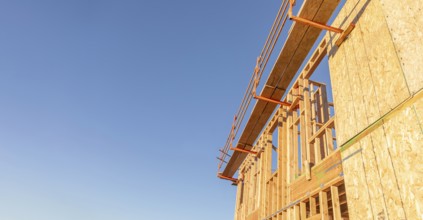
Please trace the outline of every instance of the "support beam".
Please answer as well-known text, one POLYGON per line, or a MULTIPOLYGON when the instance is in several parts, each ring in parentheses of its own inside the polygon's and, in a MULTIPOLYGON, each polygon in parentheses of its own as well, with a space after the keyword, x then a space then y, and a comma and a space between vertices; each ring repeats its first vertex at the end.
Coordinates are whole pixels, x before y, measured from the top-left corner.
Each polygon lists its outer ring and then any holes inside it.
POLYGON ((221 179, 232 181, 232 182, 237 183, 238 181, 238 179, 230 177, 225 176, 220 173, 218 173, 217 177, 221 179))
MULTIPOLYGON (((259 95, 266 98, 274 100, 280 100, 284 95, 286 90, 309 53, 319 36, 322 30, 300 24, 294 23, 291 28, 288 36, 263 88, 259 95)), ((269 102, 262 100, 258 100, 253 109, 251 115, 246 124, 239 138, 238 143, 245 143, 249 145, 244 148, 247 150, 251 150, 250 146, 254 144, 263 128, 271 116, 278 104, 273 102, 269 102)), ((303 18, 322 23, 326 23, 332 15, 340 1, 338 0, 305 0, 299 12, 298 16, 303 18)), ((235 151, 222 173, 227 176, 233 176, 247 155, 247 154, 235 151)))

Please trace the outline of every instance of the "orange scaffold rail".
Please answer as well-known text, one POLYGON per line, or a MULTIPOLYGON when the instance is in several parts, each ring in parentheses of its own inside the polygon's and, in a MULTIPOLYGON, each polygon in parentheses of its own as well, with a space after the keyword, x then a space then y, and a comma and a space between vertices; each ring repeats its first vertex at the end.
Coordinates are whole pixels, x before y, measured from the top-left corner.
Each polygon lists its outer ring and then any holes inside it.
POLYGON ((231 150, 246 153, 250 153, 257 154, 257 152, 245 150, 237 147, 233 147, 233 142, 241 126, 242 121, 249 106, 251 101, 254 97, 251 92, 256 89, 258 82, 261 77, 271 55, 278 39, 285 24, 288 18, 287 10, 289 5, 289 0, 284 0, 281 5, 274 21, 270 32, 267 38, 264 46, 261 52, 259 57, 261 58, 256 66, 259 69, 255 68, 240 106, 234 118, 229 135, 223 148, 219 149, 220 153, 218 166, 218 177, 222 179, 233 180, 233 179, 222 178, 220 171, 221 168, 225 162, 226 157, 230 157, 229 150, 231 150))

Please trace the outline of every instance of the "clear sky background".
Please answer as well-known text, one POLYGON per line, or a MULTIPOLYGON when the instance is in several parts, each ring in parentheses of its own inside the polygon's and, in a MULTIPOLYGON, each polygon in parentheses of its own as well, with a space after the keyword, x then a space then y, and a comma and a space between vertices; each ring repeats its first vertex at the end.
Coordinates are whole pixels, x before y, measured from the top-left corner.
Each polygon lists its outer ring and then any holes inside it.
POLYGON ((133 220, 156 219, 193 219, 212 220, 233 218, 236 189, 227 182, 216 178, 218 148, 224 144, 237 109, 281 1, 243 0, 228 1, 182 0, 115 0, 2 0, 0 6, 0 220, 133 220))

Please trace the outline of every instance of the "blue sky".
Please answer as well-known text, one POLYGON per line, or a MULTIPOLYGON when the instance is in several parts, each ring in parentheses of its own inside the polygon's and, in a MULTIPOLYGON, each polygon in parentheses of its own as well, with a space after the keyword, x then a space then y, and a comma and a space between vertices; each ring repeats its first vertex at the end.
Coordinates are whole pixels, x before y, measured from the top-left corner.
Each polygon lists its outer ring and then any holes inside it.
POLYGON ((277 10, 278 1, 104 1, 52 1, 0 1, 0 77, 0 195, 0 220, 72 220, 199 219, 233 219, 235 188, 216 178, 217 150, 224 142, 234 113, 239 103, 255 62, 277 10))
POLYGON ((122 0, 118 1, 100 0, 16 0, 0 2, 0 220, 128 220, 161 219, 233 219, 236 187, 216 178, 218 148, 225 142, 231 123, 278 8, 280 1, 239 0, 231 1, 216 1, 194 0, 170 1, 122 0))

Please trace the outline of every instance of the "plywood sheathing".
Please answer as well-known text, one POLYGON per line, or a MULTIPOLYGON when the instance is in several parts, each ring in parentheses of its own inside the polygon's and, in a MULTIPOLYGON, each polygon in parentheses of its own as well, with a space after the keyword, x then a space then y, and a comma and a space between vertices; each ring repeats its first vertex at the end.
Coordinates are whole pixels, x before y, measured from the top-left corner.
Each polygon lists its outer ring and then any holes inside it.
MULTIPOLYGON (((423 217, 423 165, 421 162, 421 157, 423 154, 423 133, 421 125, 418 119, 423 115, 417 116, 414 105, 403 110, 395 117, 383 125, 388 152, 392 159, 392 163, 397 179, 403 207, 404 208, 407 219, 418 219, 423 217)), ((423 102, 423 98, 417 101, 419 102, 423 102)))
MULTIPOLYGON (((321 31, 320 29, 297 23, 294 23, 290 31, 284 46, 278 57, 276 62, 270 73, 270 74, 260 95, 269 98, 280 100, 284 94, 289 84, 298 70, 317 39, 321 31)), ((251 149, 252 146, 276 107, 274 104, 258 100, 243 131, 240 136, 237 146, 239 145, 246 149, 251 149)), ((299 16, 304 18, 323 23, 327 22, 331 16, 340 0, 305 0, 299 12, 299 16)), ((223 176, 233 176, 246 156, 246 153, 234 152, 226 167, 223 172, 223 176)))
POLYGON ((408 0, 400 3, 400 2, 393 0, 380 0, 381 6, 383 10, 382 12, 384 16, 392 38, 399 59, 410 91, 412 93, 416 93, 419 89, 423 88, 423 76, 422 78, 423 70, 423 58, 422 54, 423 50, 423 33, 422 29, 423 25, 423 1, 408 0))
MULTIPOLYGON (((367 107, 362 105, 366 88, 363 88, 360 79, 360 66, 357 59, 363 62, 360 57, 356 58, 356 54, 354 44, 357 44, 358 35, 362 32, 353 32, 350 37, 336 52, 335 56, 340 62, 332 65, 342 65, 345 67, 337 74, 339 78, 334 80, 340 82, 335 85, 334 93, 335 95, 335 106, 341 106, 343 111, 339 112, 340 108, 335 107, 338 124, 343 127, 338 132, 338 139, 339 143, 343 143, 354 134, 368 126, 367 107), (349 119, 345 122, 338 119, 343 118, 348 114, 349 119), (347 131, 350 133, 344 133, 341 131, 347 131), (348 108, 343 107, 348 105, 348 108)), ((386 216, 386 207, 384 203, 379 176, 373 172, 378 172, 377 166, 371 146, 369 138, 365 138, 350 149, 342 153, 343 159, 357 153, 353 161, 346 161, 347 167, 344 172, 347 186, 351 195, 352 204, 350 205, 351 215, 355 218, 362 218, 367 219, 377 215, 386 216), (361 175, 364 173, 370 175, 361 175), (371 204, 370 208, 367 204, 371 204)), ((352 15, 355 11, 353 5, 347 3, 338 16, 341 17, 348 17, 347 11, 352 15)), ((361 75, 365 77, 369 73, 368 71, 361 75)), ((370 117, 374 119, 374 110, 370 117)), ((349 23, 345 21, 344 25, 349 23)), ((362 51, 358 52, 363 55, 362 51)))
MULTIPOLYGON (((408 32, 421 20, 421 13, 417 14, 415 8, 411 9, 410 4, 385 0, 357 1, 358 0, 347 1, 335 22, 342 22, 347 25, 351 19, 357 22, 356 28, 340 48, 334 47, 330 49, 330 57, 329 61, 335 104, 338 144, 345 144, 357 134, 387 113, 394 109, 411 95, 420 92, 423 86, 421 51, 421 30, 417 30, 408 36, 408 32), (405 25, 406 29, 404 33, 401 25, 405 25)), ((418 106, 422 99, 417 99, 416 103, 404 109, 400 109, 401 113, 392 118, 347 149, 342 151, 342 158, 346 159, 343 164, 344 168, 345 182, 351 219, 370 218, 399 219, 417 219, 422 218, 422 205, 423 197, 422 188, 423 176, 421 164, 418 159, 422 154, 422 105, 418 106)), ((421 8, 421 3, 409 2, 415 5, 421 8)))
MULTIPOLYGON (((387 26, 380 7, 377 0, 369 1, 347 1, 334 23, 335 26, 339 24, 344 28, 351 22, 357 22, 356 28, 345 43, 348 46, 334 47, 330 47, 329 58, 331 68, 340 68, 347 72, 344 76, 349 77, 344 80, 341 76, 337 76, 339 71, 331 71, 331 78, 338 77, 343 80, 332 79, 335 107, 335 111, 339 111, 335 106, 350 106, 351 108, 343 110, 349 111, 356 110, 356 118, 349 116, 344 123, 336 123, 346 128, 338 130, 338 144, 343 144, 347 140, 354 136, 358 131, 364 129, 365 125, 373 122, 410 96, 404 76, 387 26), (368 102, 368 105, 354 107, 353 102, 368 102), (368 86, 370 81, 374 86, 368 86), (353 128, 351 130, 351 124, 355 124, 353 128), (368 106, 369 110, 363 108, 368 106), (348 73, 351 72, 351 78, 348 73), (359 121, 358 124, 353 121, 359 121), (368 120, 366 124, 364 120, 368 120)), ((337 36, 330 33, 333 43, 337 36)), ((337 120, 340 121, 339 117, 344 114, 337 115, 337 120)))

